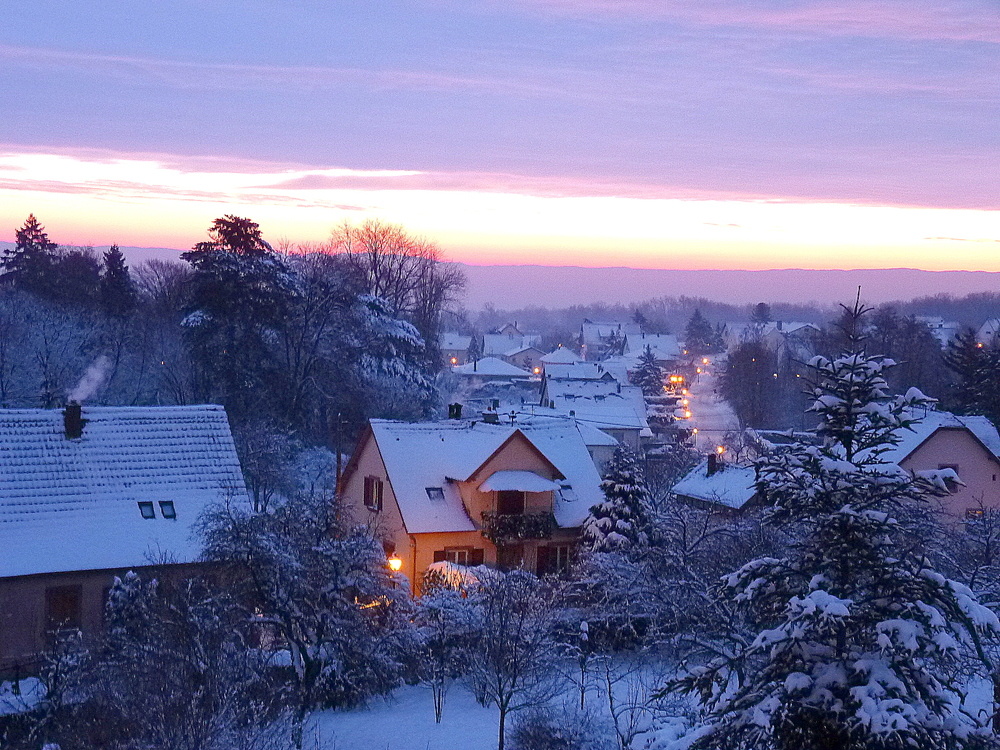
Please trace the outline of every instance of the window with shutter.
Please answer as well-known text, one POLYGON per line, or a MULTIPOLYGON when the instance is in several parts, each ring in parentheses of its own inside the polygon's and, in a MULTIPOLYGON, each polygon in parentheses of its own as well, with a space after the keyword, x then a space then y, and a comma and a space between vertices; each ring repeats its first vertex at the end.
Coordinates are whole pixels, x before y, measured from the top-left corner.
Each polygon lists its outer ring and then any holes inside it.
POLYGON ((370 510, 377 512, 382 510, 383 498, 383 480, 375 476, 366 476, 364 480, 364 504, 370 510))

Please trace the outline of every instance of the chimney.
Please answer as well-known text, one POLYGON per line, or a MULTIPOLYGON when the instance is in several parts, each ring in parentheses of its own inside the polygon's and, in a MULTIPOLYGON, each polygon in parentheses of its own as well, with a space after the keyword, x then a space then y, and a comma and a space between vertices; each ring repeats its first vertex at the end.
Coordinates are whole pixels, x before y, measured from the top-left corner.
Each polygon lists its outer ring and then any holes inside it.
POLYGON ((463 405, 460 403, 453 403, 448 405, 449 413, 449 419, 453 419, 458 420, 462 419, 462 413, 463 405))
POLYGON ((779 320, 779 321, 776 322, 776 327, 778 331, 782 331, 783 329, 783 322, 779 320))
POLYGON ((70 401, 67 405, 64 411, 64 427, 66 439, 78 439, 82 437, 83 428, 85 423, 82 417, 82 408, 79 402, 74 401, 70 401))
POLYGON ((499 416, 497 412, 489 410, 482 412, 483 422, 489 424, 499 424, 499 416))
POLYGON ((719 468, 719 460, 717 455, 713 452, 708 455, 708 461, 707 476, 711 476, 718 472, 719 468))

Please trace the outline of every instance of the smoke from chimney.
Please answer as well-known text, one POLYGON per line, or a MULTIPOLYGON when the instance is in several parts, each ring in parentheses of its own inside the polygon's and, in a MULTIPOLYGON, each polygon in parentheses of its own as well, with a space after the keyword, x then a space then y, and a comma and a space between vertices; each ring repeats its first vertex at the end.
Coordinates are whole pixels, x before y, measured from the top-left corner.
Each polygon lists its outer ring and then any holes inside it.
POLYGON ((107 356, 101 355, 87 368, 80 380, 67 397, 70 402, 81 403, 96 394, 98 390, 102 387, 110 374, 111 362, 107 356))

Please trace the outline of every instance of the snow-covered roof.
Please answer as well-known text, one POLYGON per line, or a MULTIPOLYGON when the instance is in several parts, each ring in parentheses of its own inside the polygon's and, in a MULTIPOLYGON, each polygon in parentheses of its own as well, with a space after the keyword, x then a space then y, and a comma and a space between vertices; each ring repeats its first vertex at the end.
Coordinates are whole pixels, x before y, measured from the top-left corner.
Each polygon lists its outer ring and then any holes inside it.
POLYGON ((518 346, 504 353, 504 357, 510 357, 530 350, 534 350, 540 354, 544 354, 541 350, 536 347, 532 345, 526 345, 522 346, 518 346))
POLYGON ((559 363, 548 364, 545 368, 545 375, 546 379, 569 380, 591 380, 614 379, 616 374, 605 367, 603 363, 595 362, 576 361, 576 362, 563 364, 559 363))
POLYGON ((195 522, 208 505, 224 502, 249 502, 225 411, 220 405, 165 407, 83 407, 84 428, 80 439, 66 439, 62 410, 0 409, 0 577, 71 571, 128 568, 163 562, 193 562, 200 556, 200 547, 193 533, 195 522), (138 503, 151 503, 152 518, 144 518, 138 503), (160 503, 172 503, 176 518, 168 519, 170 507, 160 503))
POLYGON ((673 489, 676 495, 721 505, 735 509, 741 509, 755 494, 755 473, 753 468, 741 465, 720 463, 720 469, 708 476, 708 463, 706 459, 678 482, 673 489))
POLYGON ((566 478, 558 480, 554 514, 560 527, 574 527, 580 525, 586 517, 591 506, 601 500, 600 477, 575 424, 569 420, 552 420, 544 423, 490 424, 474 420, 454 420, 424 423, 408 423, 371 419, 371 428, 407 529, 411 533, 474 531, 476 527, 466 510, 453 480, 466 481, 506 441, 518 431, 566 478), (442 499, 432 499, 426 488, 442 488, 442 499))
POLYGON ((1000 333, 1000 319, 994 318, 985 321, 977 331, 976 336, 977 341, 985 344, 992 343, 994 338, 1000 333))
POLYGON ((640 387, 621 385, 616 380, 553 380, 546 383, 546 397, 555 410, 575 417, 603 429, 648 429, 645 402, 640 387))
POLYGON ((552 364, 570 364, 582 361, 582 358, 572 350, 566 347, 560 347, 541 357, 541 361, 547 365, 552 364))
POLYGON ((525 470, 501 470, 493 473, 480 485, 479 489, 486 492, 493 491, 509 491, 538 492, 555 491, 560 489, 560 485, 556 482, 541 476, 534 472, 525 470))
POLYGON ((624 351, 625 355, 639 356, 643 354, 647 346, 652 350, 657 360, 672 360, 680 358, 681 350, 676 336, 669 334, 640 334, 627 336, 624 351))
POLYGON ((634 335, 641 333, 641 327, 637 323, 629 321, 592 321, 585 318, 581 329, 583 341, 588 345, 598 344, 603 340, 614 334, 621 336, 634 335))
POLYGON ((527 378, 532 377, 530 373, 502 360, 492 357, 485 357, 475 362, 453 367, 452 372, 461 376, 470 376, 516 378, 527 378))
POLYGON ((452 332, 447 332, 439 334, 439 349, 446 350, 467 351, 470 345, 472 337, 452 332))
POLYGON ((971 431, 996 458, 1000 459, 1000 434, 990 420, 983 416, 959 416, 948 412, 928 411, 924 414, 923 409, 918 409, 914 416, 920 419, 911 429, 899 429, 896 434, 900 441, 897 445, 882 454, 881 460, 897 464, 903 461, 939 429, 945 428, 960 429, 965 428, 971 431))
POLYGON ((483 338, 483 354, 487 356, 500 355, 512 350, 537 345, 540 339, 540 335, 534 334, 504 333, 497 333, 493 334, 485 334, 483 338))

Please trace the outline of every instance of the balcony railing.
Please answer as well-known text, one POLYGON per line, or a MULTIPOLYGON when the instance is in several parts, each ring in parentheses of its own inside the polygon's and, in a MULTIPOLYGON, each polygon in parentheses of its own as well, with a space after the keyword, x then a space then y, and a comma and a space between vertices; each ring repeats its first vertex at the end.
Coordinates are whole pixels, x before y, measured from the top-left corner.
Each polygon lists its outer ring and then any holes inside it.
POLYGON ((484 511, 482 515, 483 524, 482 535, 494 544, 502 544, 524 539, 547 539, 551 537, 557 525, 553 514, 549 512, 537 513, 509 514, 502 514, 492 511, 484 511))

